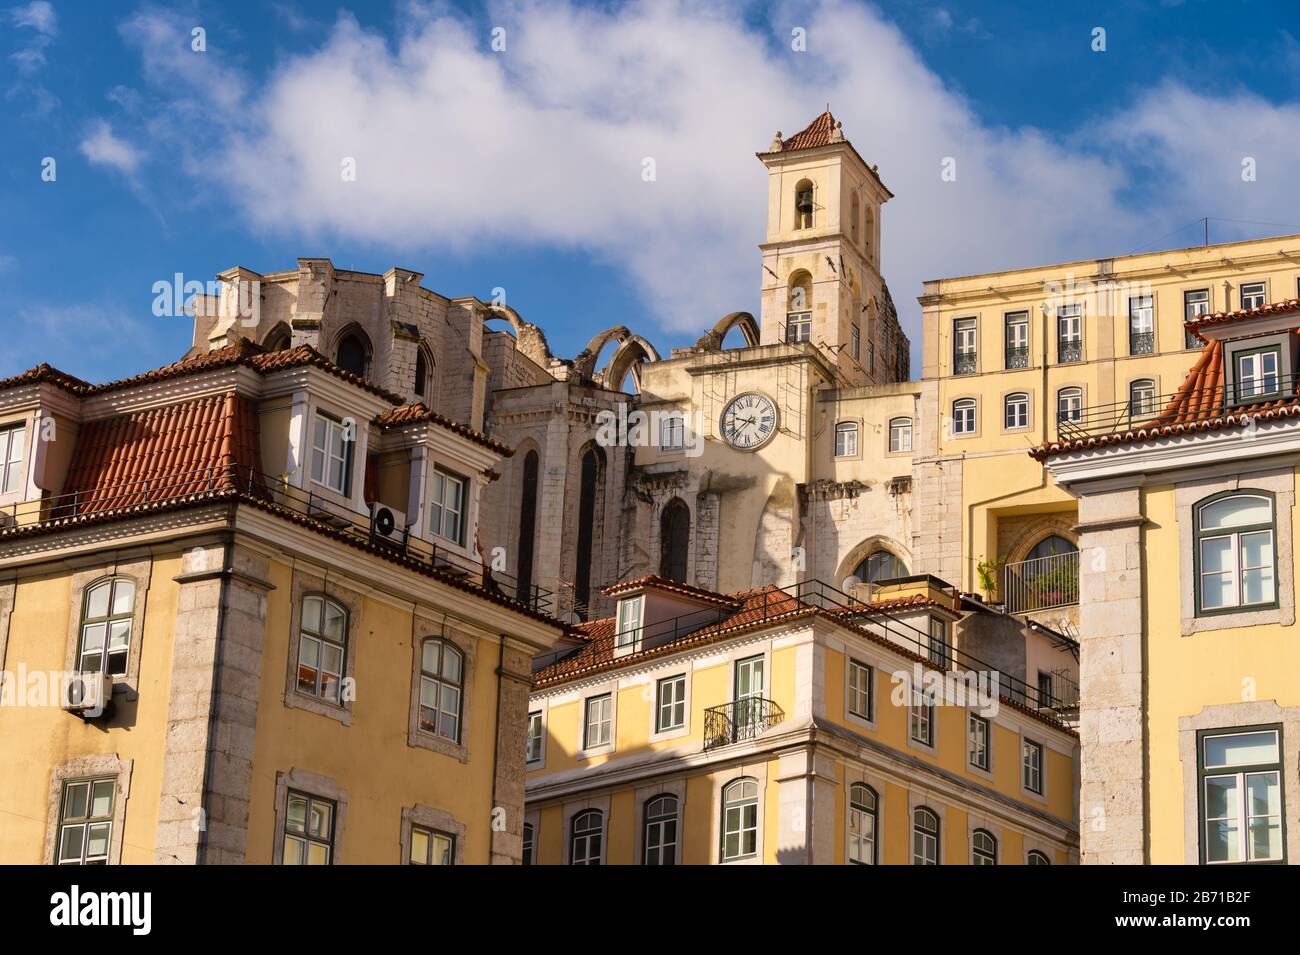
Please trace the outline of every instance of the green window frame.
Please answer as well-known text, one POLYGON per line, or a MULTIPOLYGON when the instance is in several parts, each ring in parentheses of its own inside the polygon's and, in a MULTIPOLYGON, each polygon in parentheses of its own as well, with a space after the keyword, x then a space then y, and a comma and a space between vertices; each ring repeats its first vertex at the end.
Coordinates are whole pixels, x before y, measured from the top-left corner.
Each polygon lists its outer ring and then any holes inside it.
POLYGON ((1195 615, 1199 617, 1273 609, 1279 607, 1276 496, 1272 492, 1253 488, 1241 488, 1214 494, 1195 503, 1192 509, 1193 531, 1193 556, 1195 615), (1266 522, 1203 528, 1204 512, 1218 503, 1231 498, 1259 498, 1268 502, 1270 519, 1266 522), (1219 576, 1232 575, 1230 601, 1206 606, 1204 578, 1208 573, 1219 576), (1227 561, 1226 569, 1206 571, 1206 544, 1222 540, 1228 540, 1228 549, 1222 552, 1223 560, 1227 561), (1271 589, 1271 599, 1248 601, 1242 599, 1250 585, 1250 574, 1256 574, 1261 588, 1267 584, 1271 589), (1268 563, 1259 563, 1262 554, 1268 554, 1268 563), (1253 555, 1245 549, 1253 545, 1256 551, 1253 555), (1265 534, 1269 537, 1265 544, 1261 537, 1265 534))
POLYGON ((1285 750, 1282 723, 1197 730, 1197 802, 1199 862, 1203 865, 1232 865, 1286 864, 1285 768, 1283 762, 1285 750), (1212 765, 1206 757, 1212 741, 1236 739, 1249 743, 1249 737, 1257 737, 1256 748, 1269 735, 1274 735, 1274 759, 1255 762, 1225 759, 1212 765), (1237 857, 1210 858, 1209 833, 1212 825, 1224 836, 1236 842, 1237 857), (1259 830, 1276 835, 1271 841, 1276 853, 1260 858, 1250 837, 1259 830), (1262 783, 1264 787, 1262 800, 1258 785, 1262 783), (1211 792, 1218 794, 1211 802, 1211 792))
POLYGON ((1235 350, 1231 354, 1232 361, 1231 372, 1232 377, 1229 404, 1249 404, 1279 396, 1282 391, 1282 353, 1280 345, 1275 344, 1256 348, 1235 350), (1249 380, 1261 384, 1252 384, 1248 387, 1244 383, 1247 379, 1243 372, 1244 359, 1254 359, 1256 366, 1249 380), (1272 356, 1272 369, 1266 372, 1264 358, 1267 354, 1272 356))
POLYGON ((722 862, 726 862, 755 857, 757 853, 757 838, 759 829, 758 812, 758 781, 751 777, 742 777, 729 782, 722 792, 722 818, 720 856, 722 862))
POLYGON ((290 789, 286 795, 286 808, 283 837, 284 841, 282 865, 332 865, 337 807, 334 801, 290 789))
POLYGON ((658 680, 656 691, 656 732, 659 733, 684 728, 686 724, 686 674, 677 674, 658 680))

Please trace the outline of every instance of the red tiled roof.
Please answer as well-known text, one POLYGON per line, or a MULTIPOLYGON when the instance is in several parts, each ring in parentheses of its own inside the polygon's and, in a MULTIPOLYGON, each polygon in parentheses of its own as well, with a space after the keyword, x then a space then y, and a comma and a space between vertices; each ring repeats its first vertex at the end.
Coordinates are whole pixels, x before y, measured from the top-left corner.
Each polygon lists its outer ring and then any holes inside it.
POLYGON ((386 412, 378 417, 375 422, 380 429, 385 430, 406 425, 426 422, 436 424, 477 443, 504 456, 508 457, 514 455, 514 449, 482 433, 433 411, 421 402, 406 404, 386 412))
POLYGON ((252 402, 232 392, 89 422, 83 425, 77 437, 63 494, 75 496, 78 511, 83 514, 149 503, 230 487, 229 466, 238 465, 243 473, 261 473, 258 415, 252 402))
POLYGON ((1184 323, 1186 328, 1199 336, 1199 329, 1217 325, 1230 324, 1255 318, 1276 316, 1294 312, 1300 312, 1300 299, 1293 298, 1252 308, 1218 312, 1199 316, 1184 323))
POLYGON ((284 369, 311 365, 321 368, 330 374, 379 396, 394 404, 401 404, 405 399, 336 366, 323 355, 307 345, 270 353, 250 341, 241 339, 225 347, 183 359, 177 362, 130 377, 97 385, 90 384, 46 365, 42 365, 7 379, 0 380, 0 390, 37 381, 51 381, 80 396, 89 396, 227 367, 244 366, 265 374, 284 369))
MULTIPOLYGON (((1241 424, 1248 418, 1256 422, 1300 415, 1300 398, 1293 396, 1247 405, 1235 405, 1231 412, 1215 414, 1216 409, 1224 408, 1223 343, 1213 339, 1208 342, 1183 382, 1159 415, 1138 426, 1115 432, 1047 442, 1030 450, 1030 455, 1040 462, 1054 454, 1141 441, 1190 433, 1214 431, 1241 424)), ((1292 329, 1292 334, 1300 336, 1300 328, 1292 329)))
POLYGON ((735 606, 737 602, 736 598, 699 588, 655 574, 651 574, 618 583, 604 589, 602 593, 607 596, 615 596, 642 588, 649 588, 669 592, 726 606, 735 606))
POLYGON ((836 122, 831 112, 826 110, 815 118, 805 129, 782 141, 782 149, 786 151, 820 147, 831 143, 836 122))

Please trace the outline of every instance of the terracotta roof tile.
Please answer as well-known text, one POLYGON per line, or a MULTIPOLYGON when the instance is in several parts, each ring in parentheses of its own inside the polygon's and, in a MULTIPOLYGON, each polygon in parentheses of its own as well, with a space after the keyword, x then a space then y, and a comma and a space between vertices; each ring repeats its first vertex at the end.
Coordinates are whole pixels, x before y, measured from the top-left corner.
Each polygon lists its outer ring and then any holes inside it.
POLYGON ((74 495, 78 513, 85 514, 161 501, 232 486, 228 471, 235 464, 248 473, 261 473, 258 417, 253 403, 233 392, 85 423, 77 436, 63 496, 74 495))
POLYGON ((385 430, 406 425, 426 422, 436 424, 477 443, 504 456, 508 457, 514 455, 514 449, 469 427, 435 412, 422 403, 418 402, 413 404, 406 404, 386 412, 375 419, 375 424, 381 429, 385 430))
POLYGON ((831 112, 826 110, 815 118, 805 129, 782 141, 782 149, 786 151, 819 147, 827 145, 833 141, 832 137, 836 126, 836 122, 831 112))
POLYGON ((614 596, 644 587, 679 594, 717 604, 734 607, 737 603, 736 598, 699 588, 655 574, 651 574, 634 579, 621 582, 606 588, 601 592, 607 596, 614 596))
MULTIPOLYGON (((1225 406, 1223 359, 1223 342, 1212 339, 1203 349, 1198 359, 1161 413, 1141 424, 1121 431, 1046 442, 1030 450, 1031 456, 1041 462, 1053 454, 1123 444, 1196 432, 1214 431, 1241 424, 1247 419, 1258 422, 1300 415, 1300 398, 1293 396, 1246 405, 1234 405, 1231 412, 1214 413, 1225 406)), ((1299 328, 1291 330, 1293 335, 1300 336, 1299 328)))
POLYGON ((1262 305, 1254 308, 1218 312, 1202 315, 1185 322, 1185 328, 1197 335, 1200 329, 1212 326, 1234 323, 1262 317, 1269 317, 1300 311, 1300 299, 1295 298, 1262 305))

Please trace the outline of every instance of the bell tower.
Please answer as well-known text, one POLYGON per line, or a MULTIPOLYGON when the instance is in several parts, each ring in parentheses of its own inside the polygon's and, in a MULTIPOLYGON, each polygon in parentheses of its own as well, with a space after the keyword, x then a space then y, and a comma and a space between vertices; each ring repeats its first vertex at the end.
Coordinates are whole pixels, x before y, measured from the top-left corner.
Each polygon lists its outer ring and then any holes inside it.
POLYGON ((767 151, 756 154, 769 173, 768 210, 765 241, 759 246, 762 256, 761 343, 808 341, 818 347, 840 370, 846 382, 852 386, 898 380, 907 346, 880 272, 880 210, 892 194, 845 137, 841 125, 827 109, 800 132, 784 140, 778 131, 767 151))

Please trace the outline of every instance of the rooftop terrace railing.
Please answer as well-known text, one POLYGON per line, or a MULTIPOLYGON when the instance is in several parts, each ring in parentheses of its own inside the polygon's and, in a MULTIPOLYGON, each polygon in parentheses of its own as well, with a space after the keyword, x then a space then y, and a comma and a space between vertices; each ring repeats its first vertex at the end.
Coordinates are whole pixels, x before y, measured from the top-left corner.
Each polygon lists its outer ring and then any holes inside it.
POLYGON ((1159 395, 1145 395, 1127 400, 1087 407, 1074 412, 1060 414, 1057 421, 1058 433, 1063 440, 1075 440, 1110 434, 1118 434, 1147 427, 1208 421, 1234 413, 1246 414, 1263 409, 1273 403, 1296 400, 1300 376, 1267 375, 1239 382, 1217 383, 1206 387, 1159 395), (1179 399, 1176 407, 1171 408, 1175 398, 1179 399))
POLYGON ((722 632, 743 627, 762 626, 800 612, 818 610, 833 613, 843 625, 889 642, 926 661, 932 669, 945 669, 992 675, 996 674, 1000 697, 1034 709, 1059 711, 1065 704, 1049 687, 1032 685, 949 644, 943 645, 940 664, 935 664, 930 632, 905 621, 896 612, 875 609, 831 585, 816 579, 739 598, 738 605, 705 609, 658 622, 644 628, 607 635, 581 646, 557 649, 536 657, 533 666, 534 673, 588 650, 600 651, 602 659, 613 659, 642 650, 651 650, 717 625, 722 632))
POLYGON ((393 558, 422 565, 544 614, 554 614, 554 592, 535 584, 522 586, 514 576, 495 570, 470 555, 411 534, 409 527, 396 529, 389 535, 378 533, 368 513, 356 512, 334 495, 296 487, 284 478, 259 472, 233 462, 158 477, 144 478, 12 504, 0 509, 0 541, 5 534, 34 527, 55 528, 90 518, 109 519, 128 517, 148 506, 195 501, 223 494, 241 496, 282 508, 331 532, 351 537, 393 558))

